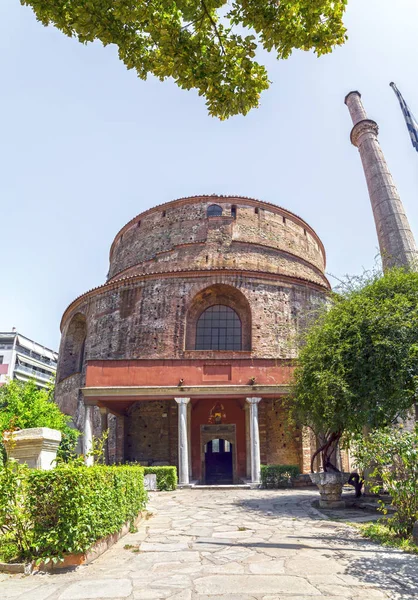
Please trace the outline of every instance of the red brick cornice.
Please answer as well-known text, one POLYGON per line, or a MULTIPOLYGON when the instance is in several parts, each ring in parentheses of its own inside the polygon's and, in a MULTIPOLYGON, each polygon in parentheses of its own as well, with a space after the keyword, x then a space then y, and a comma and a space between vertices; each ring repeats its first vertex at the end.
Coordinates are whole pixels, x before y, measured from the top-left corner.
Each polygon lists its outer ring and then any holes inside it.
POLYGON ((262 279, 274 281, 281 281, 306 286, 319 291, 326 292, 330 291, 330 287, 329 283, 322 285, 305 278, 252 270, 236 269, 209 269, 185 269, 129 276, 114 280, 92 289, 77 297, 66 309, 61 320, 60 327, 61 333, 68 315, 81 305, 86 300, 105 292, 115 290, 129 284, 150 279, 173 278, 203 278, 209 275, 226 275, 229 277, 235 275, 243 277, 253 278, 257 277, 262 279))
POLYGON ((155 206, 139 214, 129 221, 116 235, 110 249, 109 258, 111 262, 114 248, 119 238, 132 226, 146 216, 154 212, 157 212, 164 208, 195 203, 200 200, 206 202, 209 200, 214 202, 219 201, 226 201, 232 204, 235 202, 243 201, 250 206, 265 208, 265 209, 291 219, 302 227, 307 229, 317 242, 320 248, 324 258, 324 265, 326 262, 326 253, 324 245, 316 232, 309 224, 296 214, 284 208, 269 202, 258 200, 250 197, 230 195, 200 195, 180 198, 161 204, 155 206))

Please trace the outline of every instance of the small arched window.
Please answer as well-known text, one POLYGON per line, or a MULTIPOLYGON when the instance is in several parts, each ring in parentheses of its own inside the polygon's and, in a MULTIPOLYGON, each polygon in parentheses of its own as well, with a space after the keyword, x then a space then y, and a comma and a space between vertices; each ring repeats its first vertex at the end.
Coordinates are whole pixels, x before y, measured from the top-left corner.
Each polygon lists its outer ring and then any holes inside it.
POLYGON ((217 216, 222 216, 223 211, 221 206, 220 206, 216 204, 212 204, 214 205, 210 205, 207 209, 207 215, 208 217, 217 216))
POLYGON ((198 319, 196 330, 196 350, 223 350, 242 351, 242 326, 241 321, 237 313, 230 307, 223 305, 213 305, 205 310, 198 319))

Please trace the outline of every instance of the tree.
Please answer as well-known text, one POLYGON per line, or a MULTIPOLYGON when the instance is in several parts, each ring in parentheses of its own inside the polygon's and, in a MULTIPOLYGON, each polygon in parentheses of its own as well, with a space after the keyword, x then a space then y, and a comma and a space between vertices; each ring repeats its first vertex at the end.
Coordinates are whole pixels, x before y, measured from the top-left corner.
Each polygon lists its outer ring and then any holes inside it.
POLYGON ((34 381, 22 382, 13 380, 0 387, 0 442, 3 432, 36 427, 48 427, 62 432, 62 440, 60 446, 59 454, 64 458, 73 452, 78 436, 78 432, 68 426, 70 417, 62 413, 53 400, 53 388, 47 389, 38 389, 34 381))
POLYGON ((21 0, 21 4, 31 6, 38 20, 46 26, 52 24, 68 36, 74 37, 83 44, 99 40, 105 45, 116 44, 119 56, 128 69, 135 69, 141 80, 152 74, 161 80, 171 77, 179 87, 188 90, 194 88, 204 97, 210 114, 225 119, 236 114, 246 114, 250 109, 258 106, 260 93, 270 86, 266 69, 255 60, 257 50, 276 51, 278 59, 287 59, 294 49, 314 50, 318 56, 331 52, 336 45, 341 45, 347 40, 342 19, 348 0, 233 0, 142 0, 21 0))
POLYGON ((324 472, 337 468, 331 463, 335 450, 344 433, 361 433, 365 427, 370 430, 386 426, 407 414, 418 398, 418 273, 408 272, 394 268, 382 277, 376 276, 365 283, 332 296, 330 308, 324 310, 307 332, 300 352, 298 366, 295 372, 293 415, 299 423, 310 427, 320 440, 320 446, 312 458, 311 469, 317 455, 321 454, 324 472))

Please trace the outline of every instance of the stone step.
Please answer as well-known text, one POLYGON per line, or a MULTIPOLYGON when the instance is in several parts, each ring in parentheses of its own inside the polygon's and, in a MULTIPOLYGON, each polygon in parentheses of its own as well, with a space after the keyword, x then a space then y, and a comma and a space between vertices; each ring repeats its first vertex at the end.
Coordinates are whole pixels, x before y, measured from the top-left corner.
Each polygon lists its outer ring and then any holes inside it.
POLYGON ((223 484, 205 485, 200 485, 196 484, 190 486, 190 489, 194 489, 199 490, 203 489, 214 490, 218 489, 223 490, 246 489, 251 489, 251 486, 248 484, 229 484, 221 485, 223 484))

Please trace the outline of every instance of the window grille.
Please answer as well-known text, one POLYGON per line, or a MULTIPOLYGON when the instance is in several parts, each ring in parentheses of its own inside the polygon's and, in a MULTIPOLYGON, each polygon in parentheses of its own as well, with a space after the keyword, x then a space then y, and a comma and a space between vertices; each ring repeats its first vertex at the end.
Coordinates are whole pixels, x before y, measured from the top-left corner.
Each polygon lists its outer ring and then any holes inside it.
POLYGON ((223 305, 214 305, 205 310, 200 317, 197 324, 196 333, 196 350, 227 350, 238 351, 242 350, 242 328, 241 321, 237 313, 230 307, 223 305))

